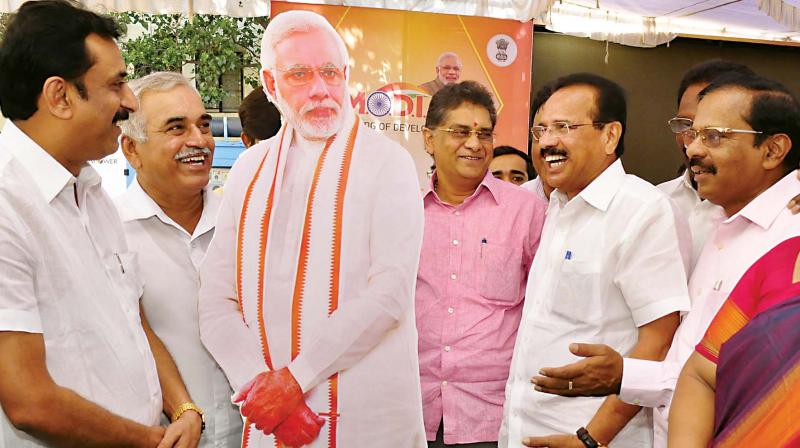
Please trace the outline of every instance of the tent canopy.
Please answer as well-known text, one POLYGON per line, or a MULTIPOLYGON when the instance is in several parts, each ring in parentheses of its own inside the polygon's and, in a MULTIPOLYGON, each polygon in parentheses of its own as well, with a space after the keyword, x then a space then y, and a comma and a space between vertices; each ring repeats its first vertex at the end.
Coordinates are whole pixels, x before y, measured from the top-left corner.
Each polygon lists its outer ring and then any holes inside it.
MULTIPOLYGON (((289 2, 382 8, 426 12, 481 16, 524 21, 533 20, 556 32, 643 47, 651 47, 665 43, 680 35, 727 39, 742 39, 800 46, 800 0, 544 0, 288 0, 289 2)), ((270 0, 83 0, 92 8, 107 11, 134 11, 151 13, 222 14, 238 17, 270 15, 270 0)), ((26 0, 0 0, 0 11, 13 11, 26 0)))

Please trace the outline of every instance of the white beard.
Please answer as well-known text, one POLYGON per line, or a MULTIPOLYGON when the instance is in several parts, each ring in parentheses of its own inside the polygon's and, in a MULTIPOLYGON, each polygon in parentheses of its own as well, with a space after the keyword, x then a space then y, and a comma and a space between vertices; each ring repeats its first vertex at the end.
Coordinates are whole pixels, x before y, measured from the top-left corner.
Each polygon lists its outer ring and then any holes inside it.
POLYGON ((276 105, 285 118, 302 137, 311 140, 319 140, 326 139, 337 133, 340 129, 343 123, 342 107, 330 98, 319 101, 310 100, 304 104, 300 111, 296 111, 284 100, 276 82, 275 89, 275 101, 276 105), (325 107, 334 110, 334 116, 330 118, 322 120, 306 119, 303 115, 317 107, 325 107))

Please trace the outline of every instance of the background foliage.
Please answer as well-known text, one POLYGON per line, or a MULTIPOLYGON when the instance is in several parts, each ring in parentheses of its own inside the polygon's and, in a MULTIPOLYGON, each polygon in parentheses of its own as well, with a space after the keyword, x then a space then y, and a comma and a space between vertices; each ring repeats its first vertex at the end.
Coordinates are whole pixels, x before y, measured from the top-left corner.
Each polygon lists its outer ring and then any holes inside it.
MULTIPOLYGON (((227 92, 220 86, 220 77, 227 72, 241 70, 246 67, 259 67, 260 40, 268 19, 264 17, 256 18, 242 18, 208 15, 194 15, 191 22, 186 15, 153 15, 131 12, 114 14, 115 18, 128 30, 132 24, 139 24, 146 31, 136 38, 123 39, 120 45, 125 61, 133 67, 131 78, 136 78, 158 70, 180 71, 184 64, 193 63, 197 87, 206 104, 215 104, 220 102, 227 92)), ((256 75, 246 73, 244 81, 254 87, 260 85, 256 75)))

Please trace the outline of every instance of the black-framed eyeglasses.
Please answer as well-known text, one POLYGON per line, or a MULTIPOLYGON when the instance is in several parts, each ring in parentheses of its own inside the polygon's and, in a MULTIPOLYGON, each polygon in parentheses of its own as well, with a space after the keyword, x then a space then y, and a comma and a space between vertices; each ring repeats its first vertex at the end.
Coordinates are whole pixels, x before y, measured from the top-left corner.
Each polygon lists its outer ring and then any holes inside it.
POLYGON ((702 143, 709 148, 715 148, 719 146, 722 138, 728 138, 726 134, 734 134, 738 133, 743 134, 762 134, 762 131, 736 129, 717 127, 708 127, 700 130, 693 129, 689 129, 682 132, 684 143, 687 146, 693 143, 696 139, 699 136, 702 143))
POLYGON ((667 121, 667 123, 672 133, 679 134, 691 128, 693 121, 692 119, 681 117, 674 117, 667 121))
POLYGON ((329 85, 336 86, 341 85, 345 77, 344 70, 332 64, 327 64, 318 68, 314 68, 306 66, 294 66, 284 69, 278 68, 277 70, 284 74, 285 79, 290 85, 297 86, 308 85, 313 79, 315 71, 325 83, 329 85))
POLYGON ((495 134, 492 130, 486 129, 449 128, 437 128, 430 131, 441 131, 449 133, 452 138, 461 141, 467 140, 469 138, 474 134, 482 144, 491 144, 494 140, 495 134))
POLYGON ((595 126, 595 127, 607 124, 606 122, 596 122, 577 124, 573 124, 566 122, 554 122, 547 126, 533 126, 531 129, 531 133, 533 138, 538 141, 543 137, 546 132, 549 132, 551 136, 558 138, 567 136, 571 130, 573 130, 583 126, 595 126))

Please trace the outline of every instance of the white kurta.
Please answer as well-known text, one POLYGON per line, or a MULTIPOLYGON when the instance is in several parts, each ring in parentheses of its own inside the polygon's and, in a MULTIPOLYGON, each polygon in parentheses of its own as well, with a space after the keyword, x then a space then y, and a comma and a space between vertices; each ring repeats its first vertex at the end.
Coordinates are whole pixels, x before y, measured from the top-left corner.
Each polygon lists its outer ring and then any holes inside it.
MULTIPOLYGON (((298 357, 291 361, 292 298, 308 193, 321 147, 293 138, 269 233, 263 315, 274 369, 288 366, 306 395, 339 371, 337 446, 347 448, 382 446, 417 448, 426 446, 422 417, 413 298, 423 227, 423 210, 413 161, 402 147, 360 124, 344 202, 339 309, 306 334, 298 357)), ((266 368, 256 322, 245 323, 236 299, 236 240, 245 192, 267 150, 282 136, 277 136, 246 151, 235 164, 228 179, 214 237, 201 269, 200 316, 202 340, 226 373, 235 390, 266 368)), ((309 315, 328 306, 326 297, 306 297, 302 310, 309 315)), ((268 437, 250 439, 250 446, 273 446, 268 437)), ((253 191, 253 202, 266 201, 267 191, 253 191)), ((314 447, 328 447, 327 438, 321 437, 310 445, 314 447)), ((354 119, 352 114, 342 128, 349 131, 354 119)))
MULTIPOLYGON (((232 448, 241 445, 242 422, 238 409, 230 400, 232 392, 223 372, 200 341, 198 314, 199 266, 206 252, 213 235, 214 224, 221 200, 219 196, 206 190, 203 197, 204 203, 200 220, 191 235, 167 215, 139 184, 135 179, 127 191, 115 200, 130 249, 137 253, 144 286, 141 302, 150 325, 173 357, 192 400, 204 410, 206 428, 200 440, 200 448, 232 448)), ((162 424, 168 424, 167 416, 162 416, 162 424)))
MULTIPOLYGON (((506 400, 499 440, 500 447, 521 447, 523 437, 557 434, 574 434, 579 427, 587 425, 605 399, 590 397, 568 398, 534 391, 530 379, 544 367, 557 367, 579 360, 567 350, 571 342, 606 344, 624 355, 637 343, 639 327, 670 313, 689 310, 686 270, 689 255, 681 253, 679 241, 690 238, 686 226, 680 226, 669 199, 651 185, 634 176, 625 174, 620 161, 616 161, 570 202, 559 190, 552 194, 540 245, 529 276, 524 307, 506 390, 506 400)), ((641 410, 612 441, 612 447, 647 447, 652 445, 652 423, 649 410, 641 410)))
MULTIPOLYGON (((162 409, 162 398, 155 363, 140 320, 139 300, 142 289, 135 253, 128 251, 118 215, 109 197, 102 189, 100 176, 88 165, 83 167, 77 179, 8 119, 0 136, 0 330, 43 334, 47 370, 56 384, 69 389, 115 414, 148 425, 157 425, 162 409)), ((0 414, 0 448, 40 447, 46 444, 13 427, 4 414, 0 414)))

